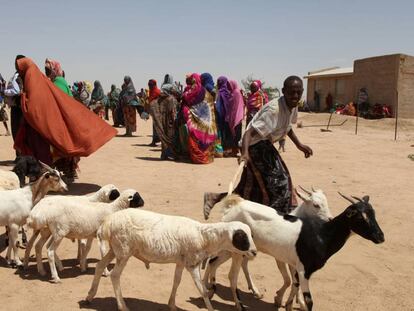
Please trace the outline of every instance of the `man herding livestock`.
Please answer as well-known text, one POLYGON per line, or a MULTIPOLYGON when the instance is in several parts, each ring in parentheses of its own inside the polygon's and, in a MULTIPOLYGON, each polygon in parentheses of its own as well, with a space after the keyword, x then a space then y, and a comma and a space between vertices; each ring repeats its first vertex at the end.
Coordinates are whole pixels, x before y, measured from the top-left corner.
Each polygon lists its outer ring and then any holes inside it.
MULTIPOLYGON (((242 139, 242 154, 238 162, 244 161, 245 165, 240 181, 234 192, 246 199, 269 206, 282 213, 289 213, 297 204, 292 189, 292 181, 287 167, 273 144, 281 140, 287 135, 293 142, 299 150, 303 152, 306 159, 314 153, 311 148, 301 143, 293 131, 292 126, 297 121, 297 106, 303 92, 303 82, 298 76, 290 76, 284 82, 282 91, 283 96, 276 100, 272 100, 259 111, 248 125, 242 139)), ((208 214, 213 205, 227 194, 205 193, 204 214, 208 214)))

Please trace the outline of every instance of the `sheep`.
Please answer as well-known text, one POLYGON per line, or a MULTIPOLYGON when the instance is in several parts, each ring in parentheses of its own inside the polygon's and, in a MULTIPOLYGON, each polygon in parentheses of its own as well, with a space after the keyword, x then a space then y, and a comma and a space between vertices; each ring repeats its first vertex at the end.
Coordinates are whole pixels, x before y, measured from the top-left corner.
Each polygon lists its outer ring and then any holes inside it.
POLYGON ((110 274, 119 310, 128 310, 121 293, 120 284, 120 276, 129 258, 133 256, 144 262, 149 269, 149 262, 163 264, 172 263, 176 264, 173 287, 168 304, 171 311, 176 311, 175 298, 184 268, 189 272, 209 311, 213 310, 206 289, 201 281, 200 268, 202 261, 206 258, 223 250, 228 250, 241 255, 252 257, 256 256, 256 248, 252 239, 249 227, 239 222, 204 224, 186 217, 165 215, 143 210, 129 209, 117 212, 107 217, 98 231, 98 238, 109 242, 110 250, 101 261, 97 264, 93 281, 86 300, 90 303, 97 292, 101 275, 105 267, 116 257, 117 261, 110 274))
MULTIPOLYGON (((296 193, 303 201, 299 206, 289 214, 300 218, 307 217, 316 217, 324 221, 332 220, 332 215, 328 206, 327 198, 326 197, 322 190, 315 190, 312 186, 312 192, 305 189, 299 186, 306 194, 304 194, 295 189, 296 193)), ((226 261, 231 258, 231 253, 227 252, 221 252, 218 256, 211 259, 211 264, 208 265, 205 273, 203 281, 207 288, 210 289, 210 298, 213 296, 216 288, 215 282, 216 278, 216 271, 219 266, 226 261)), ((276 260, 277 265, 282 275, 284 282, 283 286, 277 291, 278 300, 275 304, 280 305, 279 298, 283 297, 284 293, 291 283, 291 281, 286 268, 286 264, 276 260)), ((246 279, 248 283, 248 287, 256 298, 262 298, 263 296, 253 282, 248 271, 248 260, 243 260, 242 266, 246 279)), ((303 301, 299 301, 303 306, 303 301)))
POLYGON ((8 264, 11 264, 10 257, 11 249, 13 249, 13 259, 17 266, 22 266, 22 263, 19 258, 17 253, 18 249, 16 245, 16 241, 19 227, 25 224, 32 208, 36 204, 50 191, 55 191, 59 192, 68 191, 67 186, 63 181, 59 172, 42 163, 42 164, 47 170, 38 180, 23 188, 11 190, 0 191, 0 226, 9 226, 11 245, 8 246, 7 255, 7 260, 8 264))
POLYGON ((0 170, 0 190, 12 190, 20 188, 25 185, 25 176, 29 177, 32 181, 36 180, 42 173, 40 164, 34 157, 30 156, 20 156, 16 158, 16 163, 14 167, 11 171, 5 170, 0 170))
MULTIPOLYGON (((352 204, 339 215, 327 222, 321 220, 315 217, 307 218, 300 218, 290 215, 281 216, 277 214, 269 207, 243 199, 236 195, 228 196, 217 204, 223 208, 224 212, 223 221, 241 221, 249 225, 251 229, 259 250, 272 256, 277 260, 288 264, 295 270, 294 277, 294 286, 286 303, 286 310, 292 310, 293 297, 298 294, 299 284, 305 300, 307 310, 312 311, 313 302, 309 288, 309 279, 314 272, 322 268, 330 257, 341 249, 351 235, 355 233, 377 244, 384 242, 384 235, 376 220, 374 210, 369 202, 369 197, 365 196, 361 199, 356 197, 350 198, 340 194, 352 204)), ((233 255, 232 268, 229 275, 231 287, 237 310, 244 309, 237 295, 237 279, 239 270, 243 259, 238 255, 233 255)))
POLYGON ((55 252, 63 238, 78 239, 87 239, 87 244, 82 255, 81 267, 81 271, 86 271, 87 267, 86 258, 91 246, 93 239, 96 235, 96 232, 106 216, 119 210, 131 207, 140 207, 145 204, 139 193, 131 189, 129 189, 122 192, 120 196, 114 201, 110 203, 89 202, 81 200, 71 200, 63 205, 57 205, 47 209, 42 209, 41 213, 35 217, 30 216, 28 219, 28 226, 35 228, 40 228, 47 227, 51 234, 47 247, 48 260, 52 276, 51 283, 60 283, 61 281, 56 270, 55 261, 55 252))
MULTIPOLYGON (((72 196, 49 196, 40 201, 32 210, 30 214, 30 221, 33 230, 33 234, 26 247, 24 261, 24 268, 28 267, 30 252, 39 233, 41 234, 41 238, 36 244, 36 253, 37 269, 40 275, 46 275, 42 262, 42 256, 41 254, 43 246, 51 234, 47 227, 40 228, 35 226, 35 221, 32 220, 37 218, 35 217, 41 217, 44 209, 54 208, 54 206, 73 202, 73 200, 80 201, 85 200, 91 202, 103 202, 108 203, 118 198, 120 194, 117 188, 112 183, 104 186, 92 195, 72 196)), ((81 259, 86 246, 86 240, 78 240, 78 257, 79 261, 83 261, 81 259)), ((56 254, 56 262, 59 270, 64 269, 59 259, 56 254)))

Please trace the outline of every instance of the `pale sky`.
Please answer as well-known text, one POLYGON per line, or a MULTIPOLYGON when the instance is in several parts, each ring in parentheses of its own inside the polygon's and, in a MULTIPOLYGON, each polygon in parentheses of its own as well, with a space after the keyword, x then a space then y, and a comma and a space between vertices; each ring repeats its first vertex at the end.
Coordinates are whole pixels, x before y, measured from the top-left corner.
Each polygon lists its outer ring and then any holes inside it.
POLYGON ((17 54, 23 54, 33 59, 43 71, 45 57, 60 60, 69 83, 78 80, 100 80, 107 92, 111 83, 121 85, 124 75, 130 75, 137 89, 145 87, 149 79, 154 78, 160 82, 165 73, 171 73, 176 80, 184 81, 188 72, 210 72, 216 80, 220 74, 239 81, 250 74, 265 81, 269 85, 281 87, 284 79, 289 75, 305 76, 309 71, 332 66, 350 67, 355 59, 387 54, 400 53, 414 55, 414 1, 353 1, 331 1, 221 0, 132 1, 128 0, 114 1, 101 0, 81 1, 42 1, 28 0, 12 1, 0 0, 1 7, 0 30, 0 72, 6 80, 14 73, 14 59, 17 54))

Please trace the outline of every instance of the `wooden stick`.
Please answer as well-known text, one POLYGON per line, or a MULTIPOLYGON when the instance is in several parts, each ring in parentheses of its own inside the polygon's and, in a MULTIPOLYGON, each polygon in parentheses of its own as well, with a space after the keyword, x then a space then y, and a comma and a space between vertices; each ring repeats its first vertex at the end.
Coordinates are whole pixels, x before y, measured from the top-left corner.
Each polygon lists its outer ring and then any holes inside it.
POLYGON ((233 190, 234 185, 237 181, 237 180, 240 176, 243 171, 245 165, 245 161, 241 161, 235 174, 232 180, 229 185, 228 191, 228 195, 231 195, 234 189, 233 190))

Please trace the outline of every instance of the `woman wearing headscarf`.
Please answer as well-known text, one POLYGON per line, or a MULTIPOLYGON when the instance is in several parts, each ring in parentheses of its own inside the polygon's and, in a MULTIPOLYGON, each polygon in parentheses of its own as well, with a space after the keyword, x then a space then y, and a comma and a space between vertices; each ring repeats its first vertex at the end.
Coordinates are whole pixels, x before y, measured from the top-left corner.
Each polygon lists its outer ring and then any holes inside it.
POLYGON ((100 81, 96 80, 94 83, 94 88, 91 95, 91 99, 89 104, 89 108, 96 114, 100 117, 103 118, 104 114, 104 98, 105 96, 104 91, 101 85, 100 81))
MULTIPOLYGON (((150 79, 148 82, 149 93, 148 102, 150 108, 152 103, 152 102, 157 99, 160 95, 161 91, 160 90, 157 86, 157 83, 155 79, 150 79)), ((154 147, 159 141, 160 143, 160 139, 157 135, 157 133, 153 123, 153 127, 152 142, 148 145, 154 147)))
POLYGON ((239 149, 238 144, 241 138, 242 130, 242 121, 244 117, 244 100, 238 85, 235 80, 229 80, 227 84, 230 94, 228 105, 226 110, 225 119, 225 125, 224 132, 225 144, 226 148, 224 151, 224 157, 228 156, 237 157, 238 151, 239 149))
POLYGON ((72 96, 72 93, 70 88, 67 82, 64 77, 64 72, 61 67, 60 63, 58 61, 47 58, 45 61, 45 73, 46 75, 57 87, 70 96, 72 96))
POLYGON ((173 81, 173 77, 171 75, 167 74, 161 87, 161 92, 157 99, 152 101, 150 107, 150 114, 153 119, 154 128, 161 142, 162 153, 161 154, 161 159, 165 160, 169 158, 175 159, 177 158, 178 150, 176 147, 176 121, 179 108, 179 104, 177 100, 180 96, 180 92, 177 86, 173 81))
MULTIPOLYGON (((213 111, 214 116, 216 121, 218 120, 218 116, 215 105, 216 91, 215 92, 214 80, 211 74, 209 73, 204 73, 200 76, 201 78, 201 82, 206 91, 205 100, 210 106, 213 111)), ((214 157, 218 158, 222 158, 223 156, 223 149, 220 135, 218 130, 217 123, 216 126, 216 139, 214 145, 214 157)))
POLYGON ((220 76, 217 81, 217 85, 218 91, 215 105, 217 114, 217 122, 218 132, 221 139, 221 143, 223 148, 223 155, 228 157, 231 153, 232 143, 232 137, 230 131, 227 129, 226 131, 226 119, 227 115, 230 111, 231 107, 230 98, 231 100, 231 92, 229 86, 228 80, 225 76, 220 76))
POLYGON ((115 86, 117 85, 112 84, 111 86, 111 90, 108 94, 109 104, 109 108, 111 109, 114 126, 117 127, 124 124, 124 121, 122 109, 119 107, 120 95, 121 90, 120 89, 115 86), (120 111, 121 113, 118 112, 120 111))
POLYGON ((214 145, 216 138, 216 131, 217 131, 214 111, 210 105, 205 100, 206 89, 201 84, 201 78, 199 74, 194 73, 186 79, 187 86, 186 87, 183 94, 183 115, 188 131, 188 153, 193 163, 202 164, 207 164, 212 162, 214 158, 214 145))
POLYGON ((30 58, 21 58, 16 61, 16 68, 23 81, 23 93, 21 97, 21 106, 25 122, 20 127, 15 144, 15 149, 20 151, 21 155, 31 155, 51 166, 57 158, 62 159, 76 158, 83 156, 88 156, 94 152, 116 135, 116 131, 78 102, 60 89, 41 72, 30 58))
POLYGON ((133 132, 136 132, 136 114, 135 107, 139 105, 134 84, 129 76, 124 76, 124 83, 122 86, 122 90, 120 94, 120 98, 121 104, 123 110, 126 132, 123 136, 131 137, 133 132))
POLYGON ((247 104, 246 106, 247 110, 246 127, 250 122, 254 116, 262 107, 262 106, 268 102, 267 94, 266 93, 262 91, 262 84, 260 80, 254 80, 250 85, 250 93, 247 100, 247 104))

